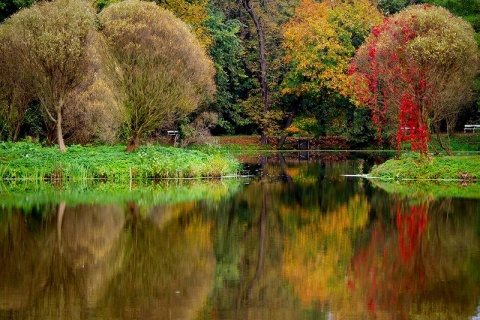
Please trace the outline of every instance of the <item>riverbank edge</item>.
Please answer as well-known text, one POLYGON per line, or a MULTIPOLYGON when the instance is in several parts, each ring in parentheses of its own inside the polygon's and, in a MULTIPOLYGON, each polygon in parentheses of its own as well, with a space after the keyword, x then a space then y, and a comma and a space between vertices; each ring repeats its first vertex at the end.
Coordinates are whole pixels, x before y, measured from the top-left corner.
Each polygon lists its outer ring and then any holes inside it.
POLYGON ((238 175, 241 169, 241 163, 228 153, 220 150, 208 152, 157 145, 141 146, 138 151, 129 153, 125 152, 125 146, 82 146, 78 145, 68 146, 66 153, 61 153, 57 147, 44 147, 37 143, 25 141, 14 143, 0 143, 0 180, 7 181, 11 180, 62 181, 96 179, 108 181, 125 181, 151 179, 180 178, 219 178, 238 175))
POLYGON ((385 162, 372 168, 367 177, 382 180, 418 180, 427 181, 440 180, 461 181, 478 182, 480 175, 480 155, 464 156, 435 156, 430 158, 422 157, 414 153, 406 153, 397 158, 390 159, 385 162))

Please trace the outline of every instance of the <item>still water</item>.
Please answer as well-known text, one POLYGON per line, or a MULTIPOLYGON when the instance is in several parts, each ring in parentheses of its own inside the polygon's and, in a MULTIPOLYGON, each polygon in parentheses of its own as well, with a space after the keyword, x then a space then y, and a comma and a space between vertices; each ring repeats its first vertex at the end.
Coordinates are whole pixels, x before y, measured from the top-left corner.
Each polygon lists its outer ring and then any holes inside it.
POLYGON ((0 319, 378 319, 480 319, 480 200, 474 196, 457 196, 472 186, 436 184, 432 190, 450 188, 452 197, 438 197, 434 191, 422 193, 416 183, 380 186, 371 181, 344 175, 364 173, 371 164, 369 160, 358 159, 338 162, 289 161, 274 155, 260 158, 250 169, 254 176, 249 178, 199 181, 168 181, 126 186, 104 183, 65 186, 12 184, 0 187, 0 319))

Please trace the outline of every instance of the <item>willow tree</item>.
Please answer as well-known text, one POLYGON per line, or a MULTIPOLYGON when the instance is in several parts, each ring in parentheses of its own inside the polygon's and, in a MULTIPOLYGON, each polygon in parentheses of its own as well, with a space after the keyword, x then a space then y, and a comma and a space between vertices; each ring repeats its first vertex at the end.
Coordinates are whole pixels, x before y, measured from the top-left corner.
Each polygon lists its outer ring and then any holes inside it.
POLYGON ((113 4, 104 9, 100 15, 100 20, 111 57, 111 67, 117 87, 121 95, 121 102, 126 111, 129 133, 127 151, 133 151, 137 149, 143 135, 164 125, 181 119, 194 110, 203 102, 212 96, 215 90, 213 65, 202 47, 185 24, 170 12, 153 3, 131 0, 113 4))
POLYGON ((62 152, 66 150, 63 137, 62 124, 62 113, 64 109, 66 98, 83 78, 83 72, 87 63, 86 54, 91 33, 94 29, 94 13, 93 9, 88 1, 68 0, 59 0, 51 2, 41 2, 28 9, 22 10, 5 21, 5 27, 11 28, 9 35, 10 50, 14 50, 17 55, 9 55, 16 60, 10 67, 23 76, 29 78, 35 97, 40 101, 46 121, 54 124, 59 147, 62 152))
POLYGON ((33 93, 31 79, 19 66, 22 58, 17 52, 16 48, 12 44, 12 37, 16 31, 10 24, 0 25, 0 137, 4 137, 8 140, 16 141, 18 137, 29 102, 33 99, 33 93))

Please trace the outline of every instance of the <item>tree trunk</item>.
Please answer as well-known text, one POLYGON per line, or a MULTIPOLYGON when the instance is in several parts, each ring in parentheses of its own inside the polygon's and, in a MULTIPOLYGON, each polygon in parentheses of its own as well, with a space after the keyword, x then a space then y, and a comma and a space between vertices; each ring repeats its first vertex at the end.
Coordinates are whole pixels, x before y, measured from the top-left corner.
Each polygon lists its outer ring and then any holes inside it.
POLYGON ((67 150, 66 149, 63 137, 62 126, 62 119, 61 108, 58 108, 57 111, 56 128, 58 144, 59 148, 61 152, 65 152, 67 150))
MULTIPOLYGON (((264 30, 262 25, 259 19, 252 8, 249 0, 243 0, 242 2, 244 7, 249 15, 253 21, 257 32, 259 47, 259 56, 260 70, 259 78, 261 89, 263 101, 263 117, 265 117, 269 108, 268 86, 267 83, 267 63, 266 56, 265 39, 264 30)), ((261 127, 261 143, 265 145, 267 142, 266 132, 267 130, 267 125, 263 124, 261 127)))
POLYGON ((138 135, 133 135, 128 139, 126 152, 132 152, 137 150, 140 144, 140 139, 138 135))
POLYGON ((442 140, 441 134, 439 129, 435 128, 435 134, 439 144, 441 148, 442 149, 448 154, 446 155, 452 156, 453 154, 453 152, 450 146, 444 143, 443 138, 442 140))
MULTIPOLYGON (((296 114, 297 108, 299 105, 299 100, 295 100, 295 101, 293 104, 293 109, 291 113, 290 113, 284 128, 287 129, 293 122, 294 118, 296 114)), ((280 139, 277 145, 277 149, 281 149, 286 141, 287 135, 284 134, 280 139)))
POLYGON ((19 122, 18 122, 15 127, 14 133, 13 134, 12 141, 15 142, 18 140, 19 132, 20 134, 21 124, 23 123, 19 122))
MULTIPOLYGON (((254 286, 259 280, 264 267, 267 243, 267 215, 269 204, 269 194, 268 190, 269 186, 267 182, 262 182, 262 209, 260 217, 259 226, 259 243, 257 263, 254 277, 249 285, 247 289, 245 298, 248 303, 249 299, 254 286)), ((268 176, 266 168, 267 160, 264 156, 261 161, 262 163, 262 180, 268 176)))
POLYGON ((62 236, 63 220, 66 207, 66 201, 64 200, 58 205, 57 212, 57 242, 59 246, 60 252, 62 252, 62 246, 61 244, 62 240, 62 236))

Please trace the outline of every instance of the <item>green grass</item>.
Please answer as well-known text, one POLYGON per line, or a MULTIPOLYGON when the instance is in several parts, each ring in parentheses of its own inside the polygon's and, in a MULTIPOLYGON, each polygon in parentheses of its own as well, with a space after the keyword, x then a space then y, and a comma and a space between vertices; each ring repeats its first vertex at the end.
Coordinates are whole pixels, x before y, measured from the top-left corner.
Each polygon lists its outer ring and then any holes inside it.
POLYGON ((391 159, 380 165, 373 168, 369 175, 384 180, 391 179, 400 180, 405 179, 428 180, 453 179, 476 181, 480 178, 480 156, 437 156, 430 159, 420 157, 418 154, 412 153, 402 154, 399 159, 391 159))
POLYGON ((125 153, 125 146, 106 146, 86 147, 75 145, 68 147, 67 152, 62 153, 55 147, 43 147, 39 144, 28 142, 18 143, 0 143, 0 180, 22 179, 35 180, 59 180, 66 181, 92 179, 99 179, 111 181, 121 181, 149 179, 172 178, 217 177, 236 174, 240 169, 239 162, 227 154, 212 151, 208 153, 195 150, 188 150, 170 147, 152 146, 141 146, 137 152, 125 153))
POLYGON ((0 209, 19 208, 27 210, 42 205, 48 205, 57 204, 64 201, 70 206, 82 204, 114 204, 123 205, 130 201, 142 206, 149 206, 168 205, 206 199, 210 199, 216 201, 238 190, 242 183, 241 179, 234 179, 184 180, 172 180, 152 181, 154 180, 140 181, 132 184, 115 182, 104 182, 97 180, 87 180, 57 184, 41 181, 14 180, 6 182, 0 182, 0 209))
MULTIPOLYGON (((480 151, 480 133, 469 133, 467 134, 457 134, 450 137, 450 144, 453 151, 480 151)), ((433 138, 431 144, 435 146, 437 150, 442 151, 439 145, 433 138)))

